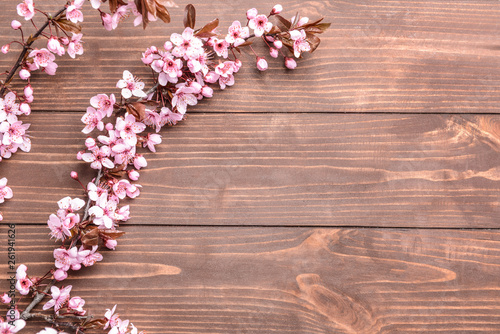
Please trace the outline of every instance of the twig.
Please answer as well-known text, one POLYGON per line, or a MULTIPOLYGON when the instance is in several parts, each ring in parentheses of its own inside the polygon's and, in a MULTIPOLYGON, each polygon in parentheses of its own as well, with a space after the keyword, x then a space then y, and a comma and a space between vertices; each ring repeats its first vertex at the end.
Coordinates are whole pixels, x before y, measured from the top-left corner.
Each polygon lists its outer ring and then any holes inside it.
POLYGON ((21 314, 20 317, 21 319, 26 320, 32 317, 31 313, 30 312, 33 308, 41 302, 46 295, 50 289, 56 282, 55 278, 48 284, 42 293, 37 292, 33 300, 21 314))
POLYGON ((36 38, 40 36, 45 28, 49 25, 53 18, 56 18, 66 10, 66 6, 59 10, 52 18, 48 18, 46 21, 30 39, 29 43, 25 44, 22 51, 19 56, 15 64, 10 71, 4 83, 2 88, 0 90, 0 96, 3 96, 8 84, 16 72, 23 62, 25 56, 27 52, 30 48, 33 43, 35 42, 36 38))

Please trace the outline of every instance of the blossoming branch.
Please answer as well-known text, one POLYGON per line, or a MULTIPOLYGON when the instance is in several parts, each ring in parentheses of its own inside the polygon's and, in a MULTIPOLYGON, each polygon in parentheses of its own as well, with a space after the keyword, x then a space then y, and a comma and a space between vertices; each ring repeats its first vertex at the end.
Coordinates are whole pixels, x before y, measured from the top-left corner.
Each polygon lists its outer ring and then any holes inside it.
MULTIPOLYGON (((54 326, 43 329, 37 334, 62 333, 61 328, 84 334, 88 329, 100 329, 110 334, 126 333, 137 334, 138 330, 129 320, 122 320, 116 312, 116 305, 99 318, 88 314, 84 308, 85 300, 78 296, 71 296, 72 285, 60 285, 70 273, 103 260, 102 249, 116 249, 118 238, 125 234, 117 227, 130 218, 130 205, 120 205, 120 201, 126 198, 134 198, 140 195, 141 186, 134 182, 139 179, 141 169, 147 166, 147 161, 141 152, 147 149, 153 153, 162 140, 160 130, 167 125, 174 125, 185 118, 188 107, 196 105, 202 99, 212 97, 215 87, 221 90, 235 83, 235 75, 244 63, 238 57, 243 47, 248 47, 255 56, 256 67, 262 71, 268 68, 266 57, 257 54, 251 46, 254 40, 262 40, 269 49, 269 56, 276 58, 281 55, 287 68, 292 69, 298 66, 294 58, 300 58, 304 52, 313 52, 321 42, 317 36, 328 28, 329 24, 321 23, 321 19, 313 22, 297 14, 289 20, 280 15, 283 8, 279 5, 274 6, 268 15, 260 14, 254 7, 246 12, 246 25, 236 20, 225 30, 219 30, 217 18, 199 29, 195 28, 196 11, 192 4, 185 8, 184 31, 180 34, 174 32, 162 47, 152 46, 146 49, 141 58, 142 63, 151 69, 154 85, 147 92, 143 82, 126 69, 116 85, 121 94, 99 94, 90 98, 90 105, 81 119, 84 124, 82 132, 90 135, 85 141, 85 149, 77 153, 77 159, 87 162, 98 173, 94 179, 84 183, 74 171, 70 176, 81 184, 87 199, 65 197, 59 201, 57 211, 48 218, 49 235, 60 244, 53 252, 54 266, 42 276, 28 275, 27 265, 20 265, 16 270, 16 289, 23 297, 16 302, 16 311, 8 316, 8 322, 0 322, 0 328, 9 333, 16 333, 25 326, 25 320, 33 318, 43 319, 54 326), (18 310, 17 306, 23 298, 30 298, 31 302, 24 310, 18 310), (32 310, 47 297, 42 309, 51 313, 36 313, 32 310)), ((162 1, 134 1, 137 11, 145 6, 162 1)), ((115 13, 125 6, 118 7, 119 1, 110 1, 110 6, 117 5, 115 13)), ((143 13, 141 17, 143 23, 153 18, 143 13)), ((10 296, 4 294, 2 302, 11 303, 10 296)), ((100 1, 91 1, 94 6, 100 5, 100 1)))

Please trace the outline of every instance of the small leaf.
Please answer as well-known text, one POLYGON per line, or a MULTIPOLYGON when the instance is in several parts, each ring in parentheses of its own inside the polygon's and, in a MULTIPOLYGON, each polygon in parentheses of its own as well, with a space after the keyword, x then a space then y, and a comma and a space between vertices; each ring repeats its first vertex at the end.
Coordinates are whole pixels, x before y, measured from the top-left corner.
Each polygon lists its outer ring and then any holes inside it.
POLYGON ((200 38, 216 36, 215 35, 213 32, 213 30, 217 28, 219 23, 219 19, 215 19, 208 23, 200 29, 195 33, 195 36, 200 38))
POLYGON ((57 19, 59 20, 54 21, 61 29, 67 32, 71 32, 77 34, 81 33, 81 29, 83 28, 79 25, 80 24, 74 23, 64 18, 57 19))
POLYGON ((125 235, 125 232, 117 230, 101 230, 100 233, 101 234, 106 236, 114 240, 115 240, 125 235))
POLYGON ((89 232, 88 232, 81 237, 82 245, 83 243, 84 248, 89 249, 90 249, 94 246, 98 245, 99 241, 99 228, 95 227, 89 232))
POLYGON ((134 103, 129 103, 125 106, 128 113, 133 115, 139 123, 141 121, 145 118, 145 108, 146 110, 144 103, 138 102, 132 102, 134 103))
POLYGON ((315 35, 308 33, 306 33, 306 41, 310 44, 311 48, 310 53, 314 52, 319 45, 321 40, 320 39, 320 38, 315 35))
POLYGON ((88 329, 98 329, 98 328, 102 329, 106 324, 108 320, 106 319, 96 319, 94 320, 86 321, 83 325, 82 327, 88 329))
POLYGON ((273 15, 287 28, 285 29, 289 30, 291 26, 291 22, 280 15, 273 15))
POLYGON ((184 21, 183 19, 184 26, 185 28, 190 27, 188 28, 194 29, 195 25, 195 21, 196 13, 195 8, 192 4, 188 4, 185 8, 184 13, 184 21))

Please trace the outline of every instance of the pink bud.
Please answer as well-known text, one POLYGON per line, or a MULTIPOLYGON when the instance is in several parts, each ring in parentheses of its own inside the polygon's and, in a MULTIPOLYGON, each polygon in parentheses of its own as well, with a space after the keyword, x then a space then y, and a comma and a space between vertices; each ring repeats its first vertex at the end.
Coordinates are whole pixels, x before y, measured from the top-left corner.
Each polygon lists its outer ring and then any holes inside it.
POLYGON ((298 22, 297 25, 298 26, 302 26, 308 23, 309 22, 309 18, 307 17, 301 17, 298 22))
POLYGON ((256 8, 251 8, 253 9, 249 9, 246 14, 247 14, 247 19, 250 20, 255 18, 258 14, 258 12, 256 8))
POLYGON ((117 241, 112 239, 108 239, 105 244, 105 246, 109 249, 115 250, 115 248, 117 245, 117 241))
POLYGON ((15 20, 14 19, 11 23, 11 25, 12 29, 17 30, 21 27, 21 23, 19 21, 15 20))
POLYGON ((270 53, 271 57, 276 58, 277 58, 279 54, 277 49, 271 47, 270 49, 270 53))
POLYGON ((85 146, 89 149, 90 149, 96 146, 96 142, 92 137, 88 137, 85 141, 85 146))
POLYGON ((7 54, 9 52, 10 48, 10 44, 5 44, 7 45, 3 45, 1 48, 1 52, 5 54, 7 54))
POLYGON ((282 12, 283 8, 280 4, 277 4, 272 8, 271 15, 280 14, 282 12))
POLYGON ((257 57, 257 67, 260 71, 264 71, 267 70, 268 66, 268 64, 264 57, 257 57))
POLYGON ((282 48, 283 44, 281 40, 275 40, 274 43, 273 42, 275 48, 280 49, 282 48))
POLYGON ((19 75, 22 80, 26 80, 31 76, 30 71, 29 71, 26 69, 21 69, 19 73, 19 75))
POLYGON ((238 72, 241 67, 242 67, 242 63, 240 59, 235 59, 234 64, 234 72, 238 72))
POLYGON ((22 114, 29 115, 31 113, 31 109, 28 103, 21 103, 20 106, 20 110, 24 113, 22 114))
POLYGON ((296 61, 293 58, 285 57, 285 66, 289 69, 295 69, 297 65, 296 61))
POLYGON ((58 280, 56 281, 61 281, 67 278, 68 275, 67 272, 61 269, 57 269, 54 273, 54 279, 58 280))
POLYGON ((128 176, 131 180, 136 181, 138 180, 140 175, 138 171, 136 170, 129 170, 128 172, 128 176))
POLYGON ((213 89, 210 87, 206 85, 202 87, 201 94, 205 97, 212 97, 213 95, 213 89))
POLYGON ((56 53, 58 52, 58 50, 61 46, 59 40, 54 36, 50 36, 52 37, 48 40, 47 47, 51 52, 56 53))
POLYGON ((5 292, 1 297, 2 303, 8 304, 9 302, 10 304, 11 299, 5 292))
POLYGON ((173 44, 169 41, 166 41, 164 44, 164 49, 168 51, 169 51, 173 48, 173 44))
POLYGON ((26 85, 24 89, 24 93, 25 97, 29 97, 33 95, 33 90, 30 84, 29 84, 27 85, 26 85))
POLYGON ((112 123, 108 123, 105 125, 105 129, 108 131, 114 130, 113 129, 113 125, 112 123))
POLYGON ((25 102, 28 103, 32 103, 34 99, 34 98, 33 94, 32 96, 25 97, 25 102))
POLYGON ((71 171, 70 175, 71 177, 72 178, 76 180, 78 180, 78 173, 75 171, 71 171))

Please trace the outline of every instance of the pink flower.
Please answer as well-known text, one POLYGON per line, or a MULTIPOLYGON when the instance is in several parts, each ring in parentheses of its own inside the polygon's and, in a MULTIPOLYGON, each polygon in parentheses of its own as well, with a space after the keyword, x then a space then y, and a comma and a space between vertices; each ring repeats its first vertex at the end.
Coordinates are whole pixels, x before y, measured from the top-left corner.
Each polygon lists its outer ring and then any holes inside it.
POLYGON ((52 299, 43 305, 43 310, 47 310, 53 307, 56 314, 59 314, 59 310, 69 301, 70 296, 70 292, 73 286, 69 285, 60 289, 58 287, 54 286, 51 287, 51 293, 52 299))
POLYGON ((7 122, 2 122, 0 125, 0 130, 3 134, 2 144, 6 145, 10 145, 12 143, 19 145, 22 145, 26 131, 29 128, 29 124, 24 124, 20 121, 17 121, 11 124, 7 122))
POLYGON ((54 36, 51 36, 47 43, 47 49, 52 52, 61 55, 65 54, 64 53, 64 47, 62 47, 58 38, 54 36))
POLYGON ((96 169, 101 169, 103 166, 110 169, 114 167, 114 163, 108 158, 112 152, 108 146, 102 146, 101 148, 97 148, 92 151, 92 153, 85 153, 81 155, 82 160, 91 163, 91 168, 96 169))
POLYGON ((5 95, 4 99, 0 98, 0 121, 7 120, 10 124, 14 123, 18 120, 17 116, 21 114, 20 107, 16 102, 16 95, 12 92, 10 92, 5 95))
POLYGON ((16 320, 13 325, 8 322, 4 322, 0 317, 0 333, 3 334, 13 334, 18 332, 24 328, 26 324, 25 320, 20 319, 16 320))
POLYGON ((228 56, 228 51, 229 43, 224 39, 218 39, 214 37, 214 38, 211 39, 211 43, 212 45, 214 50, 219 57, 227 58, 228 56))
POLYGON ((17 5, 17 11, 18 15, 22 16, 27 20, 31 20, 35 14, 35 10, 33 2, 33 0, 24 0, 23 2, 17 5))
POLYGON ((36 334, 68 334, 68 333, 56 330, 56 329, 49 327, 47 327, 43 330, 42 330, 36 334))
POLYGON ((61 269, 67 271, 74 266, 76 270, 80 269, 78 267, 79 263, 77 259, 78 251, 76 247, 72 247, 71 249, 67 250, 64 248, 58 248, 53 251, 53 255, 55 259, 55 264, 56 268, 61 269))
POLYGON ((264 71, 267 70, 268 66, 268 64, 264 57, 257 57, 257 64, 256 62, 257 67, 260 71, 264 71))
POLYGON ((146 125, 140 122, 136 122, 135 116, 129 114, 124 118, 117 118, 116 123, 115 129, 119 132, 120 136, 128 146, 135 146, 137 142, 137 138, 136 134, 141 132, 145 130, 146 125))
POLYGON ((133 198, 137 197, 140 193, 140 192, 137 186, 132 184, 127 180, 122 179, 113 185, 113 191, 119 199, 123 199, 127 196, 131 198, 133 198))
POLYGON ((17 268, 16 275, 17 282, 16 283, 16 288, 20 293, 22 295, 26 295, 30 292, 30 288, 33 284, 31 280, 28 277, 26 272, 27 268, 23 263, 22 265, 21 265, 17 268))
POLYGON ((203 46, 202 42, 199 38, 195 37, 193 29, 186 27, 181 36, 176 33, 171 34, 170 40, 175 46, 173 50, 172 49, 172 54, 177 57, 182 57, 186 56, 188 58, 194 57, 199 54, 200 50, 203 46))
POLYGON ((251 19, 250 19, 248 24, 249 28, 253 29, 254 31, 255 36, 258 37, 262 36, 265 32, 269 32, 272 28, 273 24, 267 20, 269 19, 264 15, 258 15, 251 19))
POLYGON ((295 69, 297 65, 296 61, 293 58, 285 57, 285 66, 289 69, 295 69))
POLYGON ((85 250, 82 245, 79 250, 79 259, 80 263, 84 265, 85 267, 92 266, 95 262, 100 261, 104 258, 103 257, 100 253, 96 252, 98 246, 94 246, 93 245, 92 250, 85 250))
POLYGON ((102 23, 105 29, 109 31, 110 31, 116 28, 118 23, 117 21, 113 19, 113 18, 110 14, 103 12, 101 12, 101 17, 102 23))
POLYGON ((103 114, 92 107, 88 107, 86 113, 82 116, 81 121, 86 125, 82 131, 83 133, 87 134, 93 131, 96 127, 101 131, 104 129, 104 123, 102 122, 103 114))
POLYGON ((116 87, 122 89, 121 93, 124 98, 128 99, 133 95, 139 97, 146 97, 146 94, 142 90, 144 87, 144 83, 134 79, 133 75, 126 69, 123 73, 123 79, 119 80, 116 87))
POLYGON ((145 158, 141 155, 140 154, 136 154, 133 160, 134 167, 138 170, 142 168, 147 166, 147 162, 145 158))
POLYGON ((84 51, 83 46, 80 42, 83 36, 83 34, 77 34, 73 33, 72 39, 69 43, 67 50, 71 58, 75 58, 76 55, 82 55, 84 51))
POLYGON ((11 28, 15 30, 19 30, 17 29, 21 28, 21 23, 19 21, 15 20, 14 19, 11 23, 11 28))
POLYGON ((195 95, 193 95, 194 91, 192 87, 181 86, 177 90, 173 96, 172 101, 172 107, 176 107, 177 111, 182 114, 186 114, 187 105, 193 106, 197 104, 197 99, 195 95))
POLYGON ((94 9, 98 9, 99 8, 101 4, 101 0, 90 0, 91 4, 94 9))
POLYGON ((8 293, 4 293, 1 297, 1 299, 2 303, 6 304, 10 303, 11 299, 7 294, 8 293))
POLYGON ((240 22, 238 21, 234 21, 230 27, 228 29, 228 33, 225 38, 225 39, 228 43, 232 44, 237 47, 245 42, 245 38, 249 38, 249 28, 247 27, 242 28, 240 22))
POLYGON ((109 327, 115 327, 118 323, 119 318, 119 314, 114 314, 117 305, 115 305, 111 310, 109 309, 108 308, 104 316, 107 321, 103 328, 104 330, 108 328, 109 327))
POLYGON ((80 315, 80 316, 85 314, 86 312, 87 311, 83 310, 84 303, 85 305, 85 300, 80 297, 76 296, 76 297, 71 298, 68 303, 68 308, 72 310, 72 311, 76 311, 76 314, 80 315))
POLYGON ((76 198, 72 199, 72 198, 68 196, 63 198, 57 202, 58 206, 59 206, 58 215, 62 217, 66 216, 68 214, 73 213, 79 210, 85 206, 85 201, 79 198, 76 198))
POLYGON ((132 181, 137 181, 139 179, 140 175, 138 171, 131 169, 133 170, 128 170, 127 172, 129 179, 134 180, 132 181))
POLYGON ((251 8, 253 9, 249 9, 246 14, 247 15, 247 19, 249 20, 253 19, 257 16, 258 12, 256 8, 251 8))
POLYGON ((143 147, 145 147, 147 146, 152 152, 156 152, 156 150, 154 146, 160 144, 162 140, 161 141, 161 136, 157 134, 151 134, 149 132, 145 142, 143 143, 143 147))
POLYGON ((106 239, 105 247, 112 250, 116 250, 115 249, 117 245, 117 241, 112 239, 108 239, 107 241, 106 239))
POLYGON ((116 103, 116 99, 114 94, 111 94, 109 98, 106 94, 98 94, 90 99, 90 101, 91 105, 103 114, 109 117, 112 115, 113 111, 114 104, 116 103))
POLYGON ((10 187, 7 186, 7 177, 6 179, 5 177, 0 179, 0 203, 4 203, 4 199, 9 199, 13 197, 13 193, 10 187))
POLYGON ((67 7, 66 14, 66 19, 74 23, 82 22, 83 20, 83 13, 79 10, 83 1, 77 0, 76 1, 72 1, 71 5, 67 7))
POLYGON ((281 40, 275 40, 273 43, 275 48, 277 49, 281 49, 283 45, 283 44, 281 40))
POLYGON ((128 331, 129 320, 126 320, 122 321, 121 319, 117 319, 117 324, 113 327, 111 329, 108 333, 109 334, 126 334, 128 331))
POLYGON ((296 58, 300 57, 302 52, 306 52, 311 50, 311 46, 310 45, 306 40, 306 35, 305 31, 301 29, 302 30, 293 30, 289 32, 290 34, 290 38, 295 41, 294 42, 293 47, 294 51, 294 55, 296 58))
POLYGON ((71 233, 70 229, 75 225, 71 226, 68 224, 63 223, 63 220, 56 215, 55 214, 51 214, 47 222, 49 229, 51 230, 50 235, 57 240, 63 240, 67 237, 71 237, 71 233))
POLYGON ((55 56, 48 50, 44 48, 40 49, 41 50, 36 49, 32 51, 29 53, 29 57, 33 58, 33 63, 36 67, 37 69, 49 66, 55 59, 55 56))

